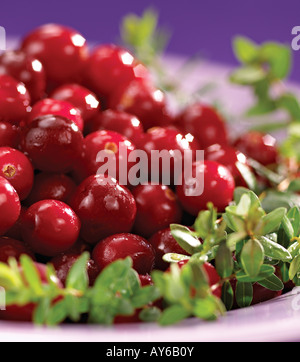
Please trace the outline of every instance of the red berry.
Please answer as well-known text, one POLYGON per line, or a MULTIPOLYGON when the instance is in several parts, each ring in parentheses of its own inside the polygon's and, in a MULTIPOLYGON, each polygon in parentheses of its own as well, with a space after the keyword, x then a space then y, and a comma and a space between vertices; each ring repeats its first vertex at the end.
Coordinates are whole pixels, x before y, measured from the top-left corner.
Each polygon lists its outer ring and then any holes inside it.
POLYGON ((21 135, 21 150, 30 158, 33 163, 34 167, 42 171, 61 173, 67 172, 72 170, 77 161, 81 157, 83 136, 77 125, 71 120, 58 116, 46 115, 36 119, 26 126, 21 135))
POLYGON ((81 235, 84 240, 91 244, 95 244, 100 240, 108 236, 116 233, 129 232, 133 225, 136 214, 136 204, 133 196, 128 189, 118 184, 116 180, 102 175, 92 175, 82 182, 78 187, 72 199, 71 204, 81 221, 81 235))
POLYGON ((19 124, 27 118, 28 112, 30 109, 30 103, 31 101, 30 96, 24 84, 7 75, 0 75, 0 121, 9 122, 15 124, 19 124))
POLYGON ((207 203, 211 202, 218 210, 220 212, 224 211, 225 207, 232 201, 235 185, 233 177, 228 169, 224 166, 218 163, 219 162, 205 160, 205 161, 194 162, 192 166, 192 177, 188 176, 182 178, 182 184, 177 186, 177 194, 178 198, 181 203, 183 208, 189 213, 196 216, 200 211, 207 208, 207 203), (201 185, 203 187, 203 191, 201 194, 201 185), (194 185, 196 181, 199 185, 194 185))
POLYGON ((178 121, 181 128, 182 126, 184 130, 194 135, 199 142, 203 149, 208 147, 213 144, 227 144, 227 132, 225 127, 225 123, 223 119, 213 107, 199 103, 196 103, 189 106, 184 110, 180 116, 178 121))
POLYGON ((167 227, 172 223, 180 223, 182 214, 181 208, 175 194, 173 192, 168 186, 162 185, 154 185, 149 184, 145 185, 139 185, 134 188, 132 192, 136 202, 137 210, 136 218, 133 230, 137 234, 147 238, 149 237, 158 231, 167 227))
POLYGON ((16 126, 10 123, 4 122, 0 122, 0 147, 7 146, 7 147, 11 147, 17 149, 19 145, 20 137, 20 129, 16 126))
POLYGON ((28 119, 29 122, 41 116, 46 115, 56 115, 64 117, 73 121, 78 127, 82 131, 84 126, 84 122, 81 116, 81 112, 69 102, 61 100, 57 100, 49 98, 47 98, 38 102, 33 106, 28 119))
POLYGON ((21 207, 19 197, 16 191, 10 183, 4 178, 0 176, 0 235, 4 235, 15 223, 18 219, 20 215, 21 207))
POLYGON ((27 157, 21 152, 15 149, 8 147, 0 147, 0 175, 8 180, 18 193, 20 200, 24 200, 28 195, 32 189, 34 176, 34 171, 31 163, 27 157))
POLYGON ((14 224, 5 234, 6 237, 18 240, 23 240, 22 237, 21 227, 22 223, 22 219, 27 209, 25 206, 21 205, 21 209, 20 214, 18 219, 14 224))
POLYGON ((40 99, 44 96, 46 87, 46 78, 44 68, 42 64, 38 59, 19 50, 15 51, 9 50, 0 55, 0 74, 6 74, 11 76, 20 82, 24 83, 31 96, 31 101, 34 102, 40 99))
POLYGON ((87 50, 86 41, 82 35, 76 31, 70 28, 55 24, 46 24, 36 29, 26 36, 22 43, 22 50, 40 60, 45 69, 47 80, 59 83, 76 81, 82 78, 81 77, 84 64, 87 57, 87 50))
POLYGON ((18 240, 6 237, 0 237, 0 262, 2 262, 6 263, 10 257, 14 258, 18 260, 22 254, 24 254, 28 255, 32 258, 34 258, 34 255, 27 245, 22 242, 18 240))
POLYGON ((46 256, 54 256, 69 249, 73 245, 74 245, 79 235, 80 227, 80 222, 76 214, 69 206, 62 202, 55 200, 42 200, 30 206, 23 217, 22 233, 24 242, 27 242, 34 252, 46 256))
POLYGON ((119 259, 123 259, 129 256, 132 258, 133 268, 140 274, 147 274, 153 269, 155 257, 154 249, 149 242, 140 236, 126 233, 112 235, 99 242, 95 247, 92 254, 93 258, 101 270, 111 263, 119 259))

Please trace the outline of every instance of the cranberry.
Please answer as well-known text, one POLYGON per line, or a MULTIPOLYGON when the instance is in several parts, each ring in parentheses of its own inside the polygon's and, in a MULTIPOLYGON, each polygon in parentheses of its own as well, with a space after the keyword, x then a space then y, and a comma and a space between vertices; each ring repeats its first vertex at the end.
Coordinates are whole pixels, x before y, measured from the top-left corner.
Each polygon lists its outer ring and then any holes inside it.
POLYGON ((270 135, 255 131, 250 131, 245 134, 241 135, 234 143, 235 147, 242 152, 247 156, 257 161, 263 165, 267 166, 268 165, 277 163, 278 159, 278 151, 275 138, 270 135))
POLYGON ((171 123, 172 121, 171 117, 167 108, 167 104, 165 96, 163 92, 155 87, 151 82, 143 79, 138 79, 131 82, 125 87, 117 89, 109 101, 109 108, 115 109, 133 114, 137 116, 141 122, 145 130, 157 126, 165 126, 171 123))
POLYGON ((40 99, 44 96, 46 87, 46 78, 44 68, 42 64, 38 59, 19 50, 15 51, 10 50, 3 53, 0 57, 0 74, 5 74, 9 75, 13 77, 20 82, 24 83, 31 96, 31 101, 34 102, 40 99))
POLYGON ((101 270, 111 263, 119 259, 123 259, 129 256, 132 258, 133 268, 140 274, 147 274, 153 269, 155 257, 154 249, 149 242, 140 236, 126 233, 112 235, 99 242, 95 247, 92 254, 93 258, 101 270))
POLYGON ((0 175, 8 180, 18 193, 20 200, 23 200, 27 197, 31 190, 33 185, 34 171, 31 163, 27 157, 21 152, 15 149, 8 147, 0 147, 0 175))
POLYGON ((18 219, 20 215, 21 207, 19 197, 16 191, 10 183, 4 178, 0 176, 0 201, 1 199, 0 206, 0 235, 4 235, 15 223, 18 219))
POLYGON ((83 136, 77 125, 71 120, 58 116, 47 115, 39 117, 26 126, 21 135, 21 150, 32 160, 34 167, 42 171, 62 173, 67 172, 72 170, 80 155, 81 157, 83 136))
POLYGON ((166 262, 162 259, 165 254, 169 253, 173 253, 187 255, 189 254, 183 249, 180 246, 177 242, 172 235, 169 227, 155 233, 149 240, 154 248, 156 257, 155 258, 155 269, 161 270, 165 270, 169 267, 169 263, 166 262))
POLYGON ((34 255, 27 245, 22 242, 18 240, 6 237, 0 237, 0 262, 2 262, 6 263, 10 257, 12 257, 18 260, 22 254, 26 254, 30 256, 30 257, 34 259, 34 255))
POLYGON ((27 118, 28 112, 30 109, 30 103, 31 101, 30 96, 24 84, 7 75, 0 75, 0 121, 9 122, 15 124, 19 124, 27 118))
POLYGON ((68 204, 72 195, 73 195, 76 189, 76 185, 71 178, 64 174, 58 174, 42 172, 35 176, 34 181, 34 185, 31 192, 25 201, 27 205, 31 205, 39 201, 48 199, 52 199, 64 202, 68 204))
POLYGON ((179 126, 183 127, 186 132, 189 132, 195 136, 199 142, 203 149, 208 147, 213 144, 227 144, 227 132, 225 126, 224 120, 213 107, 199 103, 194 103, 186 108, 182 113, 179 118, 179 126))
POLYGON ((236 186, 242 186, 247 187, 246 183, 236 164, 238 162, 242 164, 249 169, 250 173, 250 168, 248 164, 246 156, 235 148, 228 145, 222 145, 216 144, 209 147, 205 150, 205 158, 208 160, 215 161, 220 163, 228 168, 234 178, 236 186))
POLYGON ((23 239, 32 249, 36 253, 46 256, 54 256, 69 249, 73 245, 74 245, 79 235, 80 227, 80 222, 76 214, 69 206, 62 202, 55 200, 42 200, 30 206, 23 217, 22 231, 23 239))
POLYGON ((148 71, 140 64, 138 64, 134 57, 126 50, 118 46, 111 44, 105 44, 99 46, 94 49, 86 63, 85 72, 87 84, 91 86, 96 92, 107 97, 111 96, 117 89, 127 84, 134 79, 141 77, 148 77, 148 71))
POLYGON ((194 162, 192 166, 192 177, 196 179, 192 180, 189 176, 185 177, 182 177, 182 184, 177 186, 177 192, 178 198, 181 203, 183 208, 189 213, 196 216, 200 210, 203 210, 207 208, 207 203, 210 202, 217 208, 219 212, 222 212, 232 199, 235 186, 234 180, 229 170, 218 162, 205 160, 205 161, 194 162), (198 184, 199 188, 195 188, 195 180, 198 184), (201 188, 203 185, 203 193, 199 192, 201 188))
POLYGON ((4 122, 0 122, 0 147, 7 146, 7 147, 11 147, 17 149, 19 145, 20 137, 20 129, 16 126, 10 123, 4 122))
POLYGON ((99 112, 91 121, 88 128, 88 133, 94 132, 100 130, 107 130, 114 131, 123 135, 135 144, 139 142, 143 134, 143 128, 140 122, 137 117, 131 114, 125 112, 108 109, 103 112, 99 112))
POLYGON ((76 81, 81 78, 84 63, 87 58, 87 50, 86 41, 82 35, 73 29, 56 24, 46 24, 36 29, 26 36, 22 43, 22 50, 40 60, 45 69, 46 75, 48 80, 58 83, 71 82, 76 81))
POLYGON ((62 116, 73 121, 78 127, 82 131, 84 126, 84 122, 81 116, 81 112, 70 103, 66 101, 51 99, 52 98, 47 98, 38 102, 33 106, 28 119, 29 122, 41 116, 46 115, 55 115, 62 116))
POLYGON ((115 233, 129 232, 133 225, 136 214, 136 204, 133 196, 128 189, 118 184, 115 179, 101 175, 92 175, 82 182, 78 187, 72 199, 71 203, 72 207, 81 221, 81 236, 87 243, 94 244, 106 237, 115 233))
POLYGON ((87 121, 94 117, 98 112, 100 108, 100 103, 96 96, 93 92, 86 88, 76 83, 70 84, 65 84, 55 89, 51 94, 51 98, 62 101, 66 101, 70 103, 79 110, 84 121, 87 121))
POLYGON ((28 208, 22 205, 21 204, 21 209, 20 214, 18 219, 14 224, 5 234, 6 237, 18 240, 23 240, 22 237, 21 227, 23 218, 24 215, 28 208))
POLYGON ((147 238, 162 229, 167 227, 172 223, 180 223, 182 214, 181 208, 175 194, 173 192, 168 186, 162 185, 155 185, 147 184, 145 185, 139 185, 134 188, 132 192, 136 202, 137 210, 136 218, 133 231, 137 234, 147 238))

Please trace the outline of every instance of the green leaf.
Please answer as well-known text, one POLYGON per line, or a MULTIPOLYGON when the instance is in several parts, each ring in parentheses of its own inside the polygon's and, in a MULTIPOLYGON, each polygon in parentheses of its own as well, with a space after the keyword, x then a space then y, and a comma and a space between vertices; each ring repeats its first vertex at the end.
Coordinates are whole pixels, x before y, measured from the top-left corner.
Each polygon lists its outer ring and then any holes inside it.
POLYGON ((293 119, 294 120, 300 120, 300 106, 298 98, 293 94, 291 93, 284 93, 277 101, 278 106, 284 109, 289 112, 289 113, 293 119))
POLYGON ((258 284, 259 284, 265 288, 266 288, 273 291, 279 291, 283 289, 284 287, 284 286, 281 280, 274 274, 271 275, 271 276, 265 279, 259 281, 258 284))
POLYGON ((291 51, 290 47, 278 43, 272 42, 267 42, 262 45, 260 51, 260 56, 263 62, 268 62, 270 66, 270 71, 274 77, 279 79, 283 79, 287 77, 290 71, 291 65, 291 51))
POLYGON ((292 257, 293 258, 299 254, 300 248, 300 244, 298 240, 296 241, 289 246, 288 250, 292 257))
POLYGON ((16 287, 20 287, 22 283, 22 281, 19 276, 19 275, 14 272, 8 265, 2 262, 0 262, 0 286, 8 290, 16 287))
POLYGON ((194 236, 190 229, 184 226, 176 224, 171 224, 170 227, 172 236, 185 251, 191 255, 197 251, 200 246, 201 248, 201 243, 198 238, 194 236))
POLYGON ((233 40, 233 48, 235 55, 241 63, 250 63, 254 61, 257 58, 258 54, 258 46, 253 41, 248 38, 241 36, 236 36, 233 40))
POLYGON ((279 228, 279 226, 287 212, 286 208, 281 207, 274 210, 267 214, 268 215, 263 216, 262 221, 264 225, 262 229, 262 233, 260 234, 264 235, 269 234, 275 231, 279 228))
POLYGON ((38 325, 43 325, 45 322, 46 321, 49 310, 50 309, 51 299, 47 298, 43 298, 34 309, 33 318, 34 323, 38 325))
POLYGON ((158 321, 162 313, 162 312, 159 308, 155 307, 149 307, 142 309, 140 313, 139 314, 139 319, 144 322, 154 322, 158 321))
POLYGON ((300 206, 300 196, 294 193, 290 192, 282 192, 274 190, 268 190, 265 194, 265 196, 261 202, 263 208, 266 212, 270 212, 275 209, 279 207, 284 207, 289 210, 291 208, 295 206, 300 206))
POLYGON ((290 222, 293 229, 293 236, 295 237, 299 235, 300 225, 300 214, 299 207, 295 206, 288 211, 287 216, 287 217, 290 222))
POLYGON ((246 65, 235 70, 230 76, 230 78, 231 82, 243 85, 252 85, 260 81, 264 80, 266 76, 266 72, 265 71, 261 66, 254 64, 250 65, 246 65))
POLYGON ((264 279, 269 277, 270 276, 275 272, 275 268, 271 265, 263 264, 261 267, 258 274, 254 277, 250 277, 245 271, 241 270, 237 271, 236 274, 236 279, 241 282, 248 282, 246 283, 256 282, 264 279))
POLYGON ((234 295, 231 283, 229 281, 225 281, 222 286, 222 296, 221 298, 227 310, 229 310, 232 308, 234 300, 234 295))
POLYGON ((220 244, 216 254, 215 263, 216 269, 220 277, 225 278, 229 277, 232 273, 233 269, 233 262, 232 253, 228 247, 227 248, 226 242, 225 242, 220 243, 220 244))
POLYGON ((252 239, 247 241, 243 247, 241 254, 241 262, 244 269, 247 274, 251 277, 256 277, 259 272, 264 260, 264 252, 263 248, 261 244, 258 240, 254 239, 252 239))
POLYGON ((300 255, 297 255, 293 260, 290 265, 289 272, 289 276, 290 280, 292 280, 300 270, 300 255))
POLYGON ((20 262, 25 279, 29 286, 29 287, 33 289, 36 294, 41 294, 42 292, 42 282, 38 271, 35 266, 33 261, 28 255, 24 254, 20 256, 20 262))
POLYGON ((241 308, 249 306, 251 304, 253 297, 253 288, 251 283, 246 283, 238 281, 236 285, 235 294, 236 301, 239 307, 241 307, 241 308))
POLYGON ((202 319, 207 320, 215 319, 219 313, 219 306, 216 302, 216 298, 212 295, 210 295, 205 298, 200 298, 196 300, 194 305, 193 314, 197 317, 202 319))
POLYGON ((169 325, 175 324, 190 316, 192 314, 182 306, 176 304, 166 308, 162 313, 158 321, 160 325, 164 326, 169 325))
POLYGON ((300 178, 295 178, 297 179, 293 179, 290 183, 287 190, 289 191, 296 192, 300 192, 300 178))
POLYGON ((136 291, 131 299, 131 301, 132 305, 136 308, 140 308, 158 299, 161 295, 159 291, 155 286, 150 285, 142 288, 140 288, 136 291))
POLYGON ((82 291, 86 290, 86 289, 88 285, 87 264, 90 257, 89 253, 88 252, 84 252, 75 262, 70 269, 66 279, 66 286, 67 288, 76 289, 82 291))
POLYGON ((273 259, 280 260, 286 262, 290 261, 292 258, 292 256, 289 251, 281 245, 271 240, 267 237, 265 236, 258 237, 259 241, 263 247, 265 256, 269 257, 273 259))
POLYGON ((294 236, 294 229, 292 224, 290 220, 286 214, 282 220, 282 221, 281 225, 284 230, 287 237, 290 241, 294 236))
POLYGON ((50 306, 48 312, 46 316, 46 324, 52 326, 57 325, 61 323, 67 318, 68 314, 68 310, 67 305, 65 299, 55 302, 53 306, 50 306))

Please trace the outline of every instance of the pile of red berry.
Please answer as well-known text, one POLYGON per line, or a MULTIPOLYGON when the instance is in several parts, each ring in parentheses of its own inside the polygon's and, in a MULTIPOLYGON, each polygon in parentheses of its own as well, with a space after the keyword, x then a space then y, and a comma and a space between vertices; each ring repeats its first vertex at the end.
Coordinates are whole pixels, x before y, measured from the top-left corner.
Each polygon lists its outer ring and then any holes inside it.
MULTIPOLYGON (((147 283, 151 283, 150 272, 154 269, 167 270, 168 264, 161 259, 163 255, 170 252, 186 254, 171 235, 169 227, 173 222, 192 226, 195 216, 211 202, 221 213, 232 200, 235 186, 247 186, 236 164, 237 160, 248 167, 247 156, 265 165, 276 163, 278 156, 276 146, 271 136, 258 133, 249 133, 234 141, 230 140, 223 117, 211 106, 197 102, 189 105, 178 115, 170 114, 165 94, 156 87, 147 68, 125 49, 115 45, 100 45, 90 51, 83 36, 76 31, 63 26, 50 24, 33 31, 24 38, 19 49, 6 51, 0 59, 0 262, 7 262, 9 257, 19 258, 24 253, 30 255, 43 272, 42 264, 52 262, 63 285, 69 268, 85 249, 92 253, 88 270, 91 284, 102 269, 113 261, 130 256, 133 261, 133 267, 147 283), (135 149, 141 149, 150 155, 152 150, 167 150, 171 155, 174 150, 205 150, 205 161, 192 163, 193 174, 201 174, 204 179, 204 190, 200 196, 187 196, 184 191, 188 180, 177 186, 160 184, 120 185, 118 173, 115 179, 97 172, 101 162, 97 160, 97 153, 103 149, 119 158, 119 144, 126 146, 128 154, 135 149)), ((23 320, 31 320, 33 306, 21 307, 11 306, 0 314, 0 318, 23 320)), ((205 269, 213 285, 218 275, 210 263, 205 269)))

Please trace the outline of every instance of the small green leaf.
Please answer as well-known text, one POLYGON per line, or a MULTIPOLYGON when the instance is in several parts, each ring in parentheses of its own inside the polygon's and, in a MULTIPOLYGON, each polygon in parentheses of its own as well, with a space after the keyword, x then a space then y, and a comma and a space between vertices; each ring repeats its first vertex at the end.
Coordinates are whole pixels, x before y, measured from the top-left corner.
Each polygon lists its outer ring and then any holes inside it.
POLYGON ((185 251, 191 255, 196 252, 199 247, 201 247, 201 243, 198 238, 194 236, 190 229, 184 226, 176 224, 171 224, 170 227, 172 236, 185 251))
POLYGON ((292 258, 294 258, 299 254, 300 248, 300 244, 298 240, 296 241, 289 246, 288 250, 291 255, 292 258))
POLYGON ((299 235, 300 225, 300 214, 299 207, 295 206, 289 210, 287 214, 287 217, 290 222, 293 229, 293 236, 295 237, 299 235))
POLYGON ((33 261, 32 260, 28 255, 24 254, 20 256, 20 261, 22 268, 23 273, 28 284, 30 288, 34 290, 36 294, 38 294, 42 293, 42 282, 38 271, 35 266, 33 261))
POLYGON ((265 42, 261 47, 260 52, 260 56, 263 62, 266 62, 270 64, 270 71, 275 78, 282 79, 288 76, 291 66, 291 51, 290 47, 278 43, 272 42, 265 42))
POLYGON ((206 320, 211 320, 216 318, 219 313, 219 306, 216 302, 216 298, 212 295, 210 295, 205 298, 200 298, 195 301, 194 309, 193 310, 193 314, 197 317, 206 320))
POLYGON ((89 258, 90 257, 88 252, 84 252, 75 262, 72 266, 67 276, 66 282, 66 286, 67 288, 76 289, 82 291, 83 291, 87 288, 88 284, 87 265, 89 258))
POLYGON ((50 306, 46 317, 46 324, 52 326, 57 325, 61 323, 66 319, 68 315, 68 311, 66 303, 64 299, 59 301, 58 301, 52 306, 50 306))
POLYGON ((259 281, 258 284, 259 284, 265 288, 266 288, 273 291, 279 291, 283 289, 284 287, 284 286, 281 280, 274 274, 271 275, 271 276, 265 279, 259 281))
POLYGON ((222 278, 226 278, 230 276, 232 274, 233 268, 233 262, 232 253, 228 247, 227 248, 226 242, 222 242, 219 246, 216 256, 215 261, 216 269, 218 273, 222 278))
POLYGON ((258 54, 258 46, 253 41, 248 38, 241 36, 236 36, 233 41, 233 48, 235 55, 239 60, 240 61, 244 63, 250 63, 254 61, 257 58, 258 54))
POLYGON ((253 288, 251 283, 246 283, 238 281, 236 285, 235 294, 236 301, 239 307, 241 307, 241 308, 249 306, 251 304, 253 297, 253 288))
POLYGON ((290 93, 284 93, 277 101, 279 106, 283 108, 290 113, 291 117, 292 115, 293 120, 300 120, 300 106, 298 98, 294 95, 290 93))
POLYGON ((176 304, 164 309, 158 321, 160 325, 164 326, 169 325, 171 325, 179 322, 183 320, 191 315, 191 313, 182 306, 180 305, 176 305, 176 304))
POLYGON ((248 166, 243 163, 239 162, 235 162, 237 163, 235 164, 238 170, 239 170, 242 177, 246 183, 250 190, 256 190, 257 188, 257 184, 255 175, 253 173, 248 166))
POLYGON ((229 281, 225 281, 222 286, 222 296, 221 298, 227 310, 229 310, 232 308, 234 300, 234 295, 232 286, 230 282, 229 281))
POLYGON ((262 221, 264 225, 261 232, 261 235, 264 235, 269 234, 276 231, 279 227, 287 211, 286 208, 281 207, 274 210, 267 214, 268 215, 263 216, 262 221))
POLYGON ((247 241, 243 247, 241 254, 241 262, 244 269, 247 274, 251 277, 256 277, 259 272, 264 260, 264 252, 263 248, 261 244, 258 240, 254 239, 252 239, 247 241))
POLYGON ((155 307, 146 307, 148 308, 143 308, 139 314, 139 319, 144 322, 154 322, 158 321, 160 317, 162 312, 159 308, 155 307))
POLYGON ((231 82, 243 85, 252 85, 260 81, 264 80, 266 76, 266 72, 265 71, 261 66, 254 64, 252 65, 246 65, 237 69, 231 74, 230 78, 231 82))
POLYGON ((51 299, 47 298, 43 298, 34 309, 33 318, 34 323, 38 325, 43 325, 45 322, 46 321, 49 310, 50 309, 51 299))
POLYGON ((290 280, 292 280, 300 270, 300 255, 297 255, 293 260, 290 265, 289 272, 289 276, 290 280))
POLYGON ((271 240, 265 236, 260 236, 262 237, 258 237, 258 239, 263 247, 265 256, 269 257, 276 260, 280 260, 286 262, 290 261, 292 259, 292 255, 290 254, 289 250, 286 249, 281 245, 271 240))
POLYGON ((263 264, 265 265, 262 265, 258 274, 254 277, 250 277, 245 271, 241 270, 237 271, 235 275, 236 275, 236 279, 241 282, 248 282, 246 283, 256 282, 264 279, 269 277, 270 276, 275 272, 275 268, 271 265, 263 264))
POLYGON ((161 295, 159 291, 155 286, 150 285, 142 288, 140 288, 136 291, 131 299, 131 301, 132 305, 136 308, 140 308, 158 299, 161 295))
POLYGON ((289 191, 296 192, 300 192, 300 178, 295 178, 297 179, 293 179, 290 183, 287 190, 289 191))

